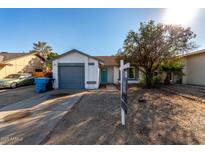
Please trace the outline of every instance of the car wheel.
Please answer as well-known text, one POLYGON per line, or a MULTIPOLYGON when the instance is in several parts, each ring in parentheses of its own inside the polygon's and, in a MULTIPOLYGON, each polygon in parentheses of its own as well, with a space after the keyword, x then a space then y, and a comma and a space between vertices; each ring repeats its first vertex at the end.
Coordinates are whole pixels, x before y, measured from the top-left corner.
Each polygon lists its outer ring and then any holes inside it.
POLYGON ((17 83, 13 83, 9 86, 13 89, 17 87, 17 83))

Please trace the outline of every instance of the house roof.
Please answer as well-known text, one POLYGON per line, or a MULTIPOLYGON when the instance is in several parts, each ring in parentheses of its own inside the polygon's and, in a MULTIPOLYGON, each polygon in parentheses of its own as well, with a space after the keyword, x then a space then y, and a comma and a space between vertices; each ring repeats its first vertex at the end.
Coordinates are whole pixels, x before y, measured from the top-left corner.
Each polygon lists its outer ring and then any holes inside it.
POLYGON ((116 60, 116 56, 94 56, 97 58, 103 61, 105 66, 118 66, 119 65, 116 60))
POLYGON ((4 52, 0 52, 0 63, 5 63, 7 61, 19 58, 30 55, 34 54, 43 59, 44 59, 44 58, 40 56, 37 52, 33 53, 12 53, 4 52))
POLYGON ((28 53, 14 53, 0 52, 0 57, 1 57, 3 58, 0 58, 1 60, 1 62, 13 59, 21 57, 30 54, 28 53))
POLYGON ((51 59, 51 61, 55 60, 70 54, 73 53, 78 53, 86 56, 94 59, 98 61, 103 63, 103 61, 93 56, 87 54, 76 49, 72 49, 72 50, 66 52, 62 54, 55 58, 51 59))
POLYGON ((205 53, 205 49, 201 49, 203 50, 194 51, 183 55, 182 57, 185 57, 199 54, 205 53))

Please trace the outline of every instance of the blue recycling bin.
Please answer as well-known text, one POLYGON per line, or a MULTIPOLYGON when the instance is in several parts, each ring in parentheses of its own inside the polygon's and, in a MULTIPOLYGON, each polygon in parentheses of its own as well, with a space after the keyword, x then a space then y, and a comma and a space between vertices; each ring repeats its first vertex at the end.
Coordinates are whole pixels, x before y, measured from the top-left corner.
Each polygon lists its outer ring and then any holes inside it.
POLYGON ((42 78, 37 78, 35 79, 36 87, 36 91, 37 93, 46 92, 47 88, 46 89, 47 85, 48 81, 49 83, 50 78, 44 77, 40 77, 42 78))

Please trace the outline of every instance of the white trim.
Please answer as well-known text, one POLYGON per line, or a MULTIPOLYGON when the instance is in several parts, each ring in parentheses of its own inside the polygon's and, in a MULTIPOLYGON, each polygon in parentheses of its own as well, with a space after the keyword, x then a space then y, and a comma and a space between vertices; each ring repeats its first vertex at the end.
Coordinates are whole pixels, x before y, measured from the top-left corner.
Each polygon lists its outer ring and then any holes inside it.
POLYGON ((58 75, 58 64, 61 63, 84 63, 84 67, 85 71, 84 76, 85 80, 85 89, 98 89, 99 85, 99 62, 97 60, 82 54, 77 52, 75 52, 68 55, 66 55, 58 59, 53 60, 53 73, 54 83, 53 87, 56 89, 58 89, 59 82, 58 75), (96 81, 96 84, 88 84, 87 81, 96 81), (89 65, 87 64, 91 62, 96 64, 94 65, 89 65))

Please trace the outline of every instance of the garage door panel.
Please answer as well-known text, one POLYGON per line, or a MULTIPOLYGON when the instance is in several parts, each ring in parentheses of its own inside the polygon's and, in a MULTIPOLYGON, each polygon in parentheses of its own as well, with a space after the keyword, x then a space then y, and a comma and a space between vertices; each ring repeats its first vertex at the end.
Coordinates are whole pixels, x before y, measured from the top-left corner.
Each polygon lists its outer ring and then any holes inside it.
POLYGON ((70 82, 68 81, 73 82, 84 82, 84 78, 82 78, 82 76, 84 72, 84 67, 60 67, 60 71, 61 75, 65 76, 66 77, 62 77, 61 80, 61 81, 70 82))
POLYGON ((84 66, 77 66, 71 65, 73 66, 60 66, 59 69, 59 87, 63 89, 84 89, 84 66))
POLYGON ((84 87, 83 86, 79 86, 79 84, 71 83, 65 83, 61 84, 60 88, 62 89, 66 89, 77 90, 84 89, 84 87))

